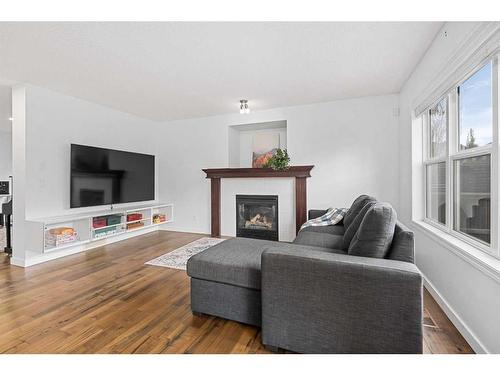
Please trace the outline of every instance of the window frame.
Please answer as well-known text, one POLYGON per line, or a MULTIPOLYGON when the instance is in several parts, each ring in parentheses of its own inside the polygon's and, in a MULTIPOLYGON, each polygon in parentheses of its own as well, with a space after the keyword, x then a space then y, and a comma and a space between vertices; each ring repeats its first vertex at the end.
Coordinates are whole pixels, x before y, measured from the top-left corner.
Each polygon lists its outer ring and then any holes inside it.
POLYGON ((433 160, 431 161, 424 162, 424 207, 424 221, 425 221, 443 230, 447 231, 448 213, 448 190, 449 186, 448 181, 448 168, 446 160, 441 160, 437 161, 433 160), (445 178, 445 202, 446 206, 445 217, 445 223, 441 223, 441 222, 432 218, 428 217, 427 192, 428 192, 427 185, 428 175, 427 171, 429 166, 437 165, 442 163, 446 164, 445 165, 445 169, 446 173, 445 178))
POLYGON ((492 256, 500 259, 499 238, 499 209, 498 205, 499 195, 499 129, 499 64, 500 54, 496 54, 484 60, 465 76, 445 94, 438 98, 422 115, 423 143, 422 157, 423 163, 423 221, 428 224, 492 256), (456 162, 460 160, 485 155, 490 155, 491 164, 490 177, 490 226, 490 244, 454 229, 456 193, 457 191, 455 182, 456 178, 455 169, 456 162), (491 85, 492 91, 492 143, 470 149, 460 150, 459 96, 458 89, 465 81, 475 74, 490 62, 492 67, 491 85), (427 193, 428 189, 427 172, 428 166, 445 162, 446 176, 445 192, 446 198, 445 224, 428 217, 427 202, 427 193), (447 112, 446 131, 447 139, 445 156, 431 158, 430 153, 431 138, 430 129, 430 109, 447 97, 447 112))
POLYGON ((423 116, 423 120, 424 140, 423 144, 424 148, 423 152, 424 158, 423 164, 424 164, 423 172, 424 176, 423 178, 424 182, 424 221, 444 231, 448 232, 447 224, 449 220, 449 198, 448 200, 449 192, 449 175, 448 160, 450 140, 450 130, 449 132, 450 124, 450 104, 449 95, 447 98, 447 102, 446 109, 447 113, 446 128, 446 152, 444 156, 440 157, 431 157, 431 132, 430 128, 431 124, 430 119, 430 112, 431 108, 437 105, 440 101, 444 99, 445 96, 441 97, 426 110, 423 116), (445 220, 444 224, 428 217, 427 202, 427 181, 428 183, 427 172, 428 166, 441 164, 439 163, 445 163, 445 168, 446 172, 445 181, 446 181, 445 188, 446 205, 445 220))

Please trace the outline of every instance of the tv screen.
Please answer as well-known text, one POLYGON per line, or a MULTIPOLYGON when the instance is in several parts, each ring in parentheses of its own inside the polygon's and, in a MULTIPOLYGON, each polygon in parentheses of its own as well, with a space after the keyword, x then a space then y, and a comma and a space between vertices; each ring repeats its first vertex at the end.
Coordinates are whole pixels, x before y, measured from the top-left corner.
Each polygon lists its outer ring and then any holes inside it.
POLYGON ((70 207, 74 208, 155 200, 155 157, 151 155, 93 147, 75 144, 71 144, 71 200, 70 207))

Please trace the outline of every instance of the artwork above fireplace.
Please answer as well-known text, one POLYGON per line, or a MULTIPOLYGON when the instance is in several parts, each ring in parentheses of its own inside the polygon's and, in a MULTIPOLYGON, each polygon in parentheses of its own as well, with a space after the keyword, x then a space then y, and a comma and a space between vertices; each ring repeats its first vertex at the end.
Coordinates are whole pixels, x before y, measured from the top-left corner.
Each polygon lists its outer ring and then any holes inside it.
POLYGON ((274 195, 236 195, 236 233, 237 237, 243 237, 278 241, 278 196, 274 195))

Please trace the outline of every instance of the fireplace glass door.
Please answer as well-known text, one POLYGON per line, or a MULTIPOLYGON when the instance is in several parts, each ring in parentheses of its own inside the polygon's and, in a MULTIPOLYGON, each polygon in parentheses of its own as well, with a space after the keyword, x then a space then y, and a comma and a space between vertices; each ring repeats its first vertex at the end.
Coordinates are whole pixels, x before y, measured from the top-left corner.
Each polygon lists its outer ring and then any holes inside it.
POLYGON ((278 241, 278 196, 270 195, 236 195, 236 233, 238 237, 243 237, 278 241))

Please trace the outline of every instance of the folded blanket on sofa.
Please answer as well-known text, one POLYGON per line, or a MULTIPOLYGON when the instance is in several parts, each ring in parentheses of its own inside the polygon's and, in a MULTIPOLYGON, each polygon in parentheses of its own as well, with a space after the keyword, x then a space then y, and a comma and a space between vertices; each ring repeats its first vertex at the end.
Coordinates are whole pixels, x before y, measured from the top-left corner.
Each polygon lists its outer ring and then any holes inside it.
POLYGON ((329 208, 325 214, 317 218, 309 220, 302 225, 301 229, 312 226, 323 226, 334 225, 340 222, 343 218, 345 214, 348 210, 347 208, 329 208))

